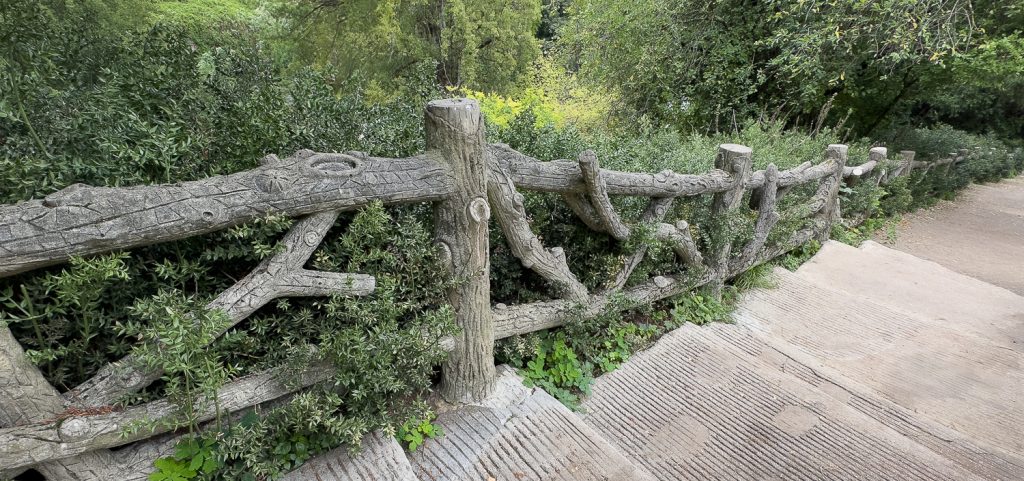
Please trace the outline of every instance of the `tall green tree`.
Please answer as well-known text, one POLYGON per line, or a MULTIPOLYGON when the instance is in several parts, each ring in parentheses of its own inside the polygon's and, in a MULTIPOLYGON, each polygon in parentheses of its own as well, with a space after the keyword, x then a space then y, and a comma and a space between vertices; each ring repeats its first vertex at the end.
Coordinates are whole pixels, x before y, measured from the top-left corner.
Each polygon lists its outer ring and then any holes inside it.
POLYGON ((295 40, 301 58, 329 67, 340 79, 361 78, 383 82, 409 75, 416 65, 425 63, 434 64, 436 82, 442 86, 464 86, 484 90, 503 91, 514 85, 540 55, 539 42, 534 35, 541 18, 540 0, 508 0, 497 2, 485 0, 299 0, 286 3, 287 30, 295 40))
POLYGON ((850 119, 857 131, 871 131, 876 118, 868 112, 885 94, 896 95, 903 84, 914 82, 913 69, 923 65, 939 65, 970 47, 977 32, 970 3, 965 0, 797 0, 579 0, 561 34, 563 57, 586 77, 621 90, 631 109, 663 119, 721 131, 733 126, 733 119, 767 113, 793 123, 814 124, 828 105, 836 120, 852 109, 864 116, 850 119))

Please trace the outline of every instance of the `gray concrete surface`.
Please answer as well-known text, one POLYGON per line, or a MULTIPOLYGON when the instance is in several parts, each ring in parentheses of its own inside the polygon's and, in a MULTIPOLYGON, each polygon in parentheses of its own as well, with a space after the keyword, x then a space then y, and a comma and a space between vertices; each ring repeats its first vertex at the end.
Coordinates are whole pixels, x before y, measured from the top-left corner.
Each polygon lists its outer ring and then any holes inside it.
POLYGON ((361 450, 358 454, 350 453, 348 447, 344 446, 315 457, 299 468, 283 477, 281 481, 418 481, 403 449, 397 441, 380 433, 375 433, 363 438, 361 450))
POLYGON ((599 434, 589 427, 574 413, 542 390, 524 387, 521 379, 508 367, 499 367, 498 391, 482 404, 463 406, 442 411, 435 422, 445 430, 443 438, 429 441, 408 456, 417 475, 422 481, 507 481, 653 481, 657 479, 636 466, 599 434))
POLYGON ((743 326, 717 324, 701 327, 687 325, 663 337, 654 347, 634 357, 620 369, 596 380, 593 397, 585 402, 587 423, 610 439, 631 458, 661 480, 695 480, 718 479, 741 480, 960 480, 983 479, 944 457, 858 411, 839 398, 808 383, 747 351, 746 344, 763 344, 743 326))
POLYGON ((941 264, 953 270, 1008 289, 1020 295, 1024 295, 1024 176, 991 184, 969 186, 954 202, 943 202, 931 208, 907 215, 898 227, 894 248, 941 264))
MULTIPOLYGON (((1024 390, 1024 353, 1008 347, 1005 324, 967 318, 943 319, 918 312, 909 313, 892 309, 858 295, 856 291, 840 290, 843 282, 816 275, 813 281, 780 269, 781 281, 777 289, 751 292, 744 300, 739 316, 743 323, 755 330, 764 338, 793 346, 844 377, 869 388, 878 395, 915 413, 919 416, 962 433, 980 445, 1014 453, 1024 453, 1024 401, 1020 398, 1024 390)), ((933 284, 952 285, 952 278, 942 283, 942 278, 931 278, 933 284)), ((1018 311, 1024 316, 1024 298, 1018 298, 1018 311)), ((848 262, 855 256, 847 254, 835 258, 848 262)), ((862 258, 861 272, 872 265, 862 258)), ((980 311, 986 299, 980 298, 975 305, 980 311)), ((830 270, 842 277, 842 269, 837 266, 830 270)), ((1023 328, 1024 322, 1016 321, 1023 328)))

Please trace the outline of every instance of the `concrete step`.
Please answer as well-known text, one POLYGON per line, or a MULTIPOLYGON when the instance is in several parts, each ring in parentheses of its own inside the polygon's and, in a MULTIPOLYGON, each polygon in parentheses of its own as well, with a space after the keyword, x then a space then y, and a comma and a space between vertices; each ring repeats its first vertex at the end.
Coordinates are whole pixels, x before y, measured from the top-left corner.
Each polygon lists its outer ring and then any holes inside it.
POLYGON ((281 481, 418 481, 402 447, 392 438, 379 433, 374 433, 363 438, 361 451, 357 454, 350 453, 348 447, 344 446, 315 457, 296 470, 283 477, 281 481))
POLYGON ((653 481, 657 479, 640 469, 566 407, 542 390, 526 388, 512 369, 500 366, 497 392, 484 403, 460 407, 440 412, 436 421, 444 430, 445 436, 427 442, 409 456, 416 474, 422 481, 464 481, 468 480, 491 481, 558 481, 653 481))
POLYGON ((863 413, 950 458, 988 479, 1024 479, 1024 438, 1019 427, 1024 425, 1024 405, 1019 398, 1024 391, 1024 354, 1001 347, 982 336, 962 332, 945 321, 900 312, 849 293, 830 289, 782 269, 777 269, 778 288, 747 292, 734 316, 738 325, 749 329, 773 349, 794 360, 841 389, 825 389, 831 392, 857 392, 860 399, 848 401, 863 413))
MULTIPOLYGON (((1024 353, 1024 298, 1008 290, 953 271, 936 263, 868 241, 858 248, 829 240, 819 253, 797 270, 799 276, 818 286, 824 286, 921 318, 939 321, 947 327, 991 341, 998 347, 1024 353)), ((1019 274, 1024 277, 1024 264, 1019 274)))
POLYGON ((592 397, 584 402, 586 423, 604 435, 639 465, 660 479, 801 480, 898 480, 983 479, 859 411, 838 398, 742 348, 745 344, 764 345, 744 326, 717 324, 703 327, 688 325, 664 336, 654 347, 637 355, 618 370, 596 379, 592 397))

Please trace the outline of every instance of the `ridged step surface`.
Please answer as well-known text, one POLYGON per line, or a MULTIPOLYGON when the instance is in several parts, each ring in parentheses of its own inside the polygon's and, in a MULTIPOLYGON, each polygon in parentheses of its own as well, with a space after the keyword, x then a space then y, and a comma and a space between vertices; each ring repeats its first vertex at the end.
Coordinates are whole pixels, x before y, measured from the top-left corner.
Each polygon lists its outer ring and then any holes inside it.
POLYGON ((688 325, 664 336, 655 346, 633 357, 618 370, 600 377, 593 386, 593 396, 585 402, 585 422, 606 436, 635 462, 662 480, 713 479, 746 480, 964 480, 983 479, 844 403, 831 393, 820 389, 742 349, 736 337, 744 338, 746 343, 760 343, 749 330, 737 325, 718 324, 700 327, 688 325))
POLYGON ((350 453, 348 447, 344 446, 315 457, 299 468, 283 477, 281 481, 418 481, 402 447, 393 439, 376 432, 363 438, 361 451, 357 454, 350 453))
POLYGON ((435 423, 442 426, 445 436, 429 441, 408 456, 420 481, 506 480, 511 481, 653 481, 657 479, 639 469, 596 432, 586 425, 578 416, 542 390, 526 388, 514 371, 500 366, 497 393, 480 405, 463 406, 440 413, 435 423))
POLYGON ((755 332, 760 339, 838 384, 858 392, 857 409, 955 460, 990 479, 1024 479, 1024 458, 1020 457, 1023 438, 1020 427, 1024 421, 1020 396, 1024 391, 1024 357, 1016 351, 999 347, 985 337, 961 332, 947 322, 897 311, 853 295, 823 287, 782 269, 776 269, 778 288, 749 291, 734 315, 738 324, 755 332))
MULTIPOLYGON (((1002 288, 956 272, 933 262, 868 241, 858 248, 829 240, 814 257, 796 271, 799 276, 815 284, 836 290, 921 318, 938 321, 944 326, 990 341, 1000 348, 1024 353, 1024 297, 1002 288)), ((1018 264, 1020 275, 1024 278, 1024 259, 1007 258, 1007 264, 1018 264)))

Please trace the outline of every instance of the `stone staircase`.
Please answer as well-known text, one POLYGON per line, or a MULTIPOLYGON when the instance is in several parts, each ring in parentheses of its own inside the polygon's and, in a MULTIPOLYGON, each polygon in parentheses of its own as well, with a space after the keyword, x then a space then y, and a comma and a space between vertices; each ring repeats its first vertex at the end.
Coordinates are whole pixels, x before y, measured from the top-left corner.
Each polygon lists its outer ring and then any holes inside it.
POLYGON ((393 440, 371 435, 360 455, 350 456, 343 448, 318 458, 285 478, 291 480, 495 480, 903 480, 1024 480, 1024 297, 913 256, 868 241, 860 249, 829 241, 818 254, 795 273, 776 269, 777 288, 746 292, 731 324, 689 325, 670 333, 616 371, 598 378, 581 414, 570 411, 541 390, 525 388, 510 369, 502 369, 498 392, 485 403, 441 412, 438 420, 447 434, 406 455, 393 440))

